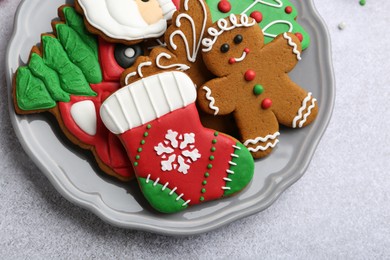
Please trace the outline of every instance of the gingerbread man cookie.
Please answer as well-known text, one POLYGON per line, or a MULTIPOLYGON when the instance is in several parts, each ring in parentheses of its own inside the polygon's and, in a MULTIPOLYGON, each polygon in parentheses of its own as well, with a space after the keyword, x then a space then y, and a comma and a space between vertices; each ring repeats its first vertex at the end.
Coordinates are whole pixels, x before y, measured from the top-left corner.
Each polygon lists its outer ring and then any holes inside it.
POLYGON ((299 40, 294 34, 286 33, 278 36, 271 43, 264 45, 262 30, 258 27, 255 20, 245 15, 231 15, 225 19, 221 19, 208 29, 209 36, 203 40, 203 60, 207 67, 217 78, 210 80, 198 88, 198 103, 201 108, 208 113, 216 115, 223 115, 232 113, 240 132, 241 140, 256 159, 268 155, 278 142, 279 130, 279 124, 295 128, 301 128, 311 123, 317 115, 318 109, 315 98, 291 80, 288 74, 301 58, 301 45, 299 40))

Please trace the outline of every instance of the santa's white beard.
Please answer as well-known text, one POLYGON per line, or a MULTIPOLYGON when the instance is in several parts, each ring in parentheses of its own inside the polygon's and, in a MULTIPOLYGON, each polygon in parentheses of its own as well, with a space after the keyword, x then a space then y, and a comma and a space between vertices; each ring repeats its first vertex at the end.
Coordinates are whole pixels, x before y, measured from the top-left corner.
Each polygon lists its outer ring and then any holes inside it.
MULTIPOLYGON (((90 25, 104 33, 107 36, 114 39, 123 40, 135 40, 158 37, 164 34, 167 24, 166 20, 167 16, 159 20, 153 24, 148 24, 143 18, 139 11, 137 4, 134 0, 79 0, 79 3, 83 10, 86 18, 90 25)), ((175 8, 172 1, 172 9, 170 13, 171 16, 175 8)))

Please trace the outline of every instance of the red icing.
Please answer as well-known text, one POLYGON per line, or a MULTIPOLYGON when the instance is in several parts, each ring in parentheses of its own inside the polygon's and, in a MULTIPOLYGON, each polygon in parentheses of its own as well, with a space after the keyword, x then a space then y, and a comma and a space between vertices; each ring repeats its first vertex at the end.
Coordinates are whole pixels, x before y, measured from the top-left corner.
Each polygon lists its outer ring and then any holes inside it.
POLYGON ((251 18, 255 19, 256 22, 259 23, 262 21, 263 17, 262 13, 259 11, 253 11, 250 15, 251 18))
MULTIPOLYGON (((160 118, 147 123, 151 125, 150 129, 143 125, 128 131, 120 136, 121 140, 126 146, 128 152, 129 158, 135 158, 138 154, 140 157, 137 161, 138 165, 134 167, 135 172, 138 177, 147 178, 150 173, 150 181, 154 182, 159 178, 158 183, 162 185, 169 182, 167 188, 172 189, 177 186, 175 193, 179 195, 184 192, 183 200, 191 200, 190 205, 201 203, 200 198, 202 195, 206 201, 220 198, 224 192, 222 188, 227 183, 222 179, 227 176, 226 170, 230 168, 228 163, 231 159, 231 154, 235 152, 233 146, 236 142, 232 139, 220 134, 216 137, 213 130, 205 128, 201 125, 195 103, 188 106, 174 111, 160 118), (174 169, 170 171, 165 171, 161 170, 161 161, 166 159, 162 159, 153 148, 166 140, 165 136, 168 130, 176 131, 180 134, 189 133, 195 133, 195 138, 194 149, 197 148, 202 157, 191 163, 187 174, 184 174, 174 169), (210 162, 214 166, 210 169, 206 168, 210 162), (213 145, 216 149, 214 154, 210 150, 213 145), (209 159, 210 155, 214 155, 215 159, 211 161, 209 159), (203 175, 207 172, 209 172, 208 179, 203 175), (203 180, 207 180, 207 185, 202 185, 203 180), (218 142, 214 144, 211 142, 214 138, 218 142), (206 193, 201 193, 202 188, 206 189, 206 193), (140 144, 140 140, 145 140, 145 144, 140 144), (143 137, 146 130, 148 133, 147 137, 143 137), (142 151, 138 152, 138 147, 142 147, 142 151)), ((174 149, 175 155, 180 155, 181 151, 179 147, 174 149)))
POLYGON ((172 1, 176 7, 177 10, 181 9, 180 8, 180 0, 172 0, 172 1))
POLYGON ((250 49, 248 48, 246 48, 245 47, 244 52, 248 54, 250 51, 250 49))
POLYGON ((236 62, 235 58, 229 58, 229 64, 234 64, 236 62))
POLYGON ((131 164, 126 155, 126 152, 123 146, 117 137, 110 132, 108 130, 104 125, 99 116, 100 107, 103 101, 112 93, 117 90, 120 86, 118 82, 104 82, 99 84, 91 84, 91 87, 98 95, 94 97, 76 96, 72 95, 70 102, 59 102, 58 105, 61 116, 65 126, 77 139, 86 144, 94 146, 97 155, 101 160, 105 164, 112 169, 119 175, 127 179, 132 178, 134 174, 132 168, 131 164), (86 133, 77 125, 73 119, 70 111, 73 104, 85 100, 91 100, 95 106, 97 117, 97 132, 95 136, 92 136, 86 133))
POLYGON ((231 5, 229 1, 225 0, 221 0, 218 4, 218 10, 222 12, 222 13, 226 13, 230 12, 231 8, 231 5))
POLYGON ((119 81, 121 75, 124 70, 116 61, 114 54, 115 48, 115 44, 110 43, 105 41, 101 38, 99 36, 99 57, 100 63, 102 70, 104 81, 119 81))
POLYGON ((285 12, 288 14, 292 13, 293 10, 291 6, 287 6, 285 9, 285 12))
POLYGON ((262 102, 261 106, 262 106, 263 109, 267 109, 271 107, 272 105, 272 100, 268 98, 265 98, 262 102))
POLYGON ((249 69, 245 72, 244 77, 246 81, 250 81, 254 80, 256 76, 256 72, 254 70, 250 69, 249 69))
POLYGON ((296 36, 299 40, 301 43, 303 40, 303 35, 300 33, 299 32, 295 33, 296 36))

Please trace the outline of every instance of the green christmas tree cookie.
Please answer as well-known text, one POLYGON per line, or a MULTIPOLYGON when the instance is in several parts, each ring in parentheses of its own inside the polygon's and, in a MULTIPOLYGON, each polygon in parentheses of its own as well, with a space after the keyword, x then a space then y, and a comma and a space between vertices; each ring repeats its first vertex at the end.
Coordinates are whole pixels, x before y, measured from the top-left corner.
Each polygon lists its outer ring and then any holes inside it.
POLYGON ((310 37, 304 29, 296 20, 298 13, 294 5, 289 0, 206 0, 206 2, 209 6, 212 16, 213 22, 226 17, 230 14, 246 14, 256 20, 263 31, 265 37, 264 38, 265 43, 271 42, 276 36, 285 32, 290 32, 295 33, 297 37, 301 40, 302 49, 306 49, 310 43, 310 37))

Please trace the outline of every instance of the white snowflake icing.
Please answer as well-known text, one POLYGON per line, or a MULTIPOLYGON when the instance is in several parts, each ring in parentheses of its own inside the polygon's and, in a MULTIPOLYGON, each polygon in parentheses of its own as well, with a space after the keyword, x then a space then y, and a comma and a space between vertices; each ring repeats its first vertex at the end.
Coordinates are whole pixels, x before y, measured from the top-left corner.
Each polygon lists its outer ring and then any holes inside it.
POLYGON ((183 174, 187 174, 191 163, 197 161, 201 156, 198 149, 195 148, 195 133, 188 133, 180 134, 177 132, 170 129, 167 132, 165 136, 165 140, 159 143, 154 149, 156 151, 157 155, 161 157, 161 171, 171 171, 174 169, 183 174))

